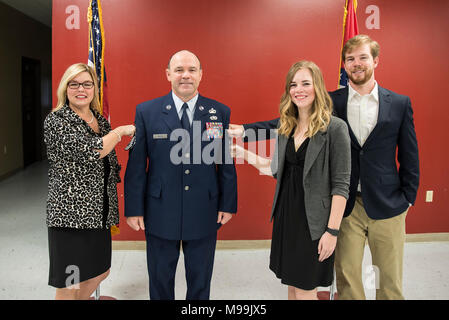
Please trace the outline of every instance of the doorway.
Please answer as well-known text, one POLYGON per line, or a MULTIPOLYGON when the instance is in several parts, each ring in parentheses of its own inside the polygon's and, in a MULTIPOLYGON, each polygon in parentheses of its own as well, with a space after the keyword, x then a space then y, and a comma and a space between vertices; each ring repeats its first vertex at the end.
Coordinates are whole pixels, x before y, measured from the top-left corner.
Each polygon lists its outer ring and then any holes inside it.
POLYGON ((43 127, 41 119, 41 61, 25 57, 22 57, 22 134, 23 158, 24 168, 35 162, 42 160, 41 150, 42 146, 42 131, 43 127))

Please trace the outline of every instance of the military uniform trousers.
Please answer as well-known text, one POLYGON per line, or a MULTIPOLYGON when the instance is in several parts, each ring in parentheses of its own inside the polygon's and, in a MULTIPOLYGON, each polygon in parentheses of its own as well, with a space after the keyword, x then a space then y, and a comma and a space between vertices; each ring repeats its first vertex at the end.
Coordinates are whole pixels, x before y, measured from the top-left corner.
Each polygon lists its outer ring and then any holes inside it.
POLYGON ((209 300, 211 279, 213 270, 214 259, 216 244, 217 232, 214 232, 210 235, 200 239, 190 240, 171 240, 163 239, 153 235, 146 231, 147 251, 147 265, 148 263, 150 300, 175 300, 175 276, 181 245, 183 250, 187 287, 186 300, 209 300))

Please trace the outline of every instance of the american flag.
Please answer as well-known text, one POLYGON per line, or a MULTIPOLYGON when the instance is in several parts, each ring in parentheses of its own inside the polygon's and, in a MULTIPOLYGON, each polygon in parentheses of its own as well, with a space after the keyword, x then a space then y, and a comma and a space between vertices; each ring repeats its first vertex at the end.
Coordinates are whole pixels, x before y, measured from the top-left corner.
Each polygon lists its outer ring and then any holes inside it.
MULTIPOLYGON (((345 43, 351 38, 358 35, 358 29, 356 13, 357 5, 357 0, 346 0, 345 7, 343 22, 343 33, 342 50, 345 43)), ((344 68, 344 61, 341 60, 341 53, 340 56, 340 69, 339 84, 339 88, 348 86, 348 78, 346 72, 344 68)))
POLYGON ((88 65, 95 69, 98 80, 100 103, 102 110, 102 114, 109 122, 110 118, 109 107, 107 96, 107 87, 106 74, 104 60, 104 53, 105 43, 104 30, 102 20, 102 12, 100 0, 91 0, 89 5, 88 12, 89 34, 89 48, 88 65))
MULTIPOLYGON (((105 43, 104 30, 102 20, 102 12, 100 0, 91 0, 89 5, 87 18, 89 25, 89 48, 88 65, 95 69, 98 81, 101 111, 102 115, 110 122, 109 106, 107 96, 107 87, 106 74, 104 60, 104 51, 105 43)), ((116 226, 111 226, 111 235, 117 235, 121 232, 118 225, 116 226)))

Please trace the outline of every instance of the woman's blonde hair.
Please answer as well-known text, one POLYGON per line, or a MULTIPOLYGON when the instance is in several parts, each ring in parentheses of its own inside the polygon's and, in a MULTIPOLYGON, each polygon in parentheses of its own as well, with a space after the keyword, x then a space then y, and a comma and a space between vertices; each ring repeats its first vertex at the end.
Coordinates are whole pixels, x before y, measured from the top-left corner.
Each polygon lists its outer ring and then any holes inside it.
POLYGON ((286 77, 285 89, 280 102, 279 113, 280 111, 280 124, 278 133, 288 137, 297 125, 298 121, 298 107, 292 102, 290 94, 290 86, 295 75, 300 69, 308 69, 312 76, 313 83, 315 94, 315 98, 312 104, 308 127, 306 134, 307 137, 313 137, 317 132, 327 130, 327 127, 330 121, 333 107, 332 101, 326 89, 322 73, 318 66, 314 62, 302 60, 292 65, 286 77))
POLYGON ((56 106, 52 111, 56 111, 60 109, 67 103, 67 87, 69 82, 78 75, 83 72, 89 73, 91 77, 94 84, 94 95, 92 100, 89 106, 94 110, 101 113, 101 108, 99 100, 99 96, 98 81, 94 69, 86 64, 82 63, 77 63, 68 67, 61 79, 57 91, 57 95, 58 101, 56 106))

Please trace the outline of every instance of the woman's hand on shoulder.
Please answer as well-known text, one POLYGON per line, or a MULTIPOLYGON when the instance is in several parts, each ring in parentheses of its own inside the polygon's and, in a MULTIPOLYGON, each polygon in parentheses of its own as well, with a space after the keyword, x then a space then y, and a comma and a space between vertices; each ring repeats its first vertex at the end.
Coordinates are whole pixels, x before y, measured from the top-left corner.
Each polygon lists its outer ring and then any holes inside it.
POLYGON ((124 125, 119 127, 115 130, 119 129, 120 130, 120 134, 121 136, 125 135, 128 136, 132 136, 136 133, 135 132, 136 129, 134 125, 124 125))

